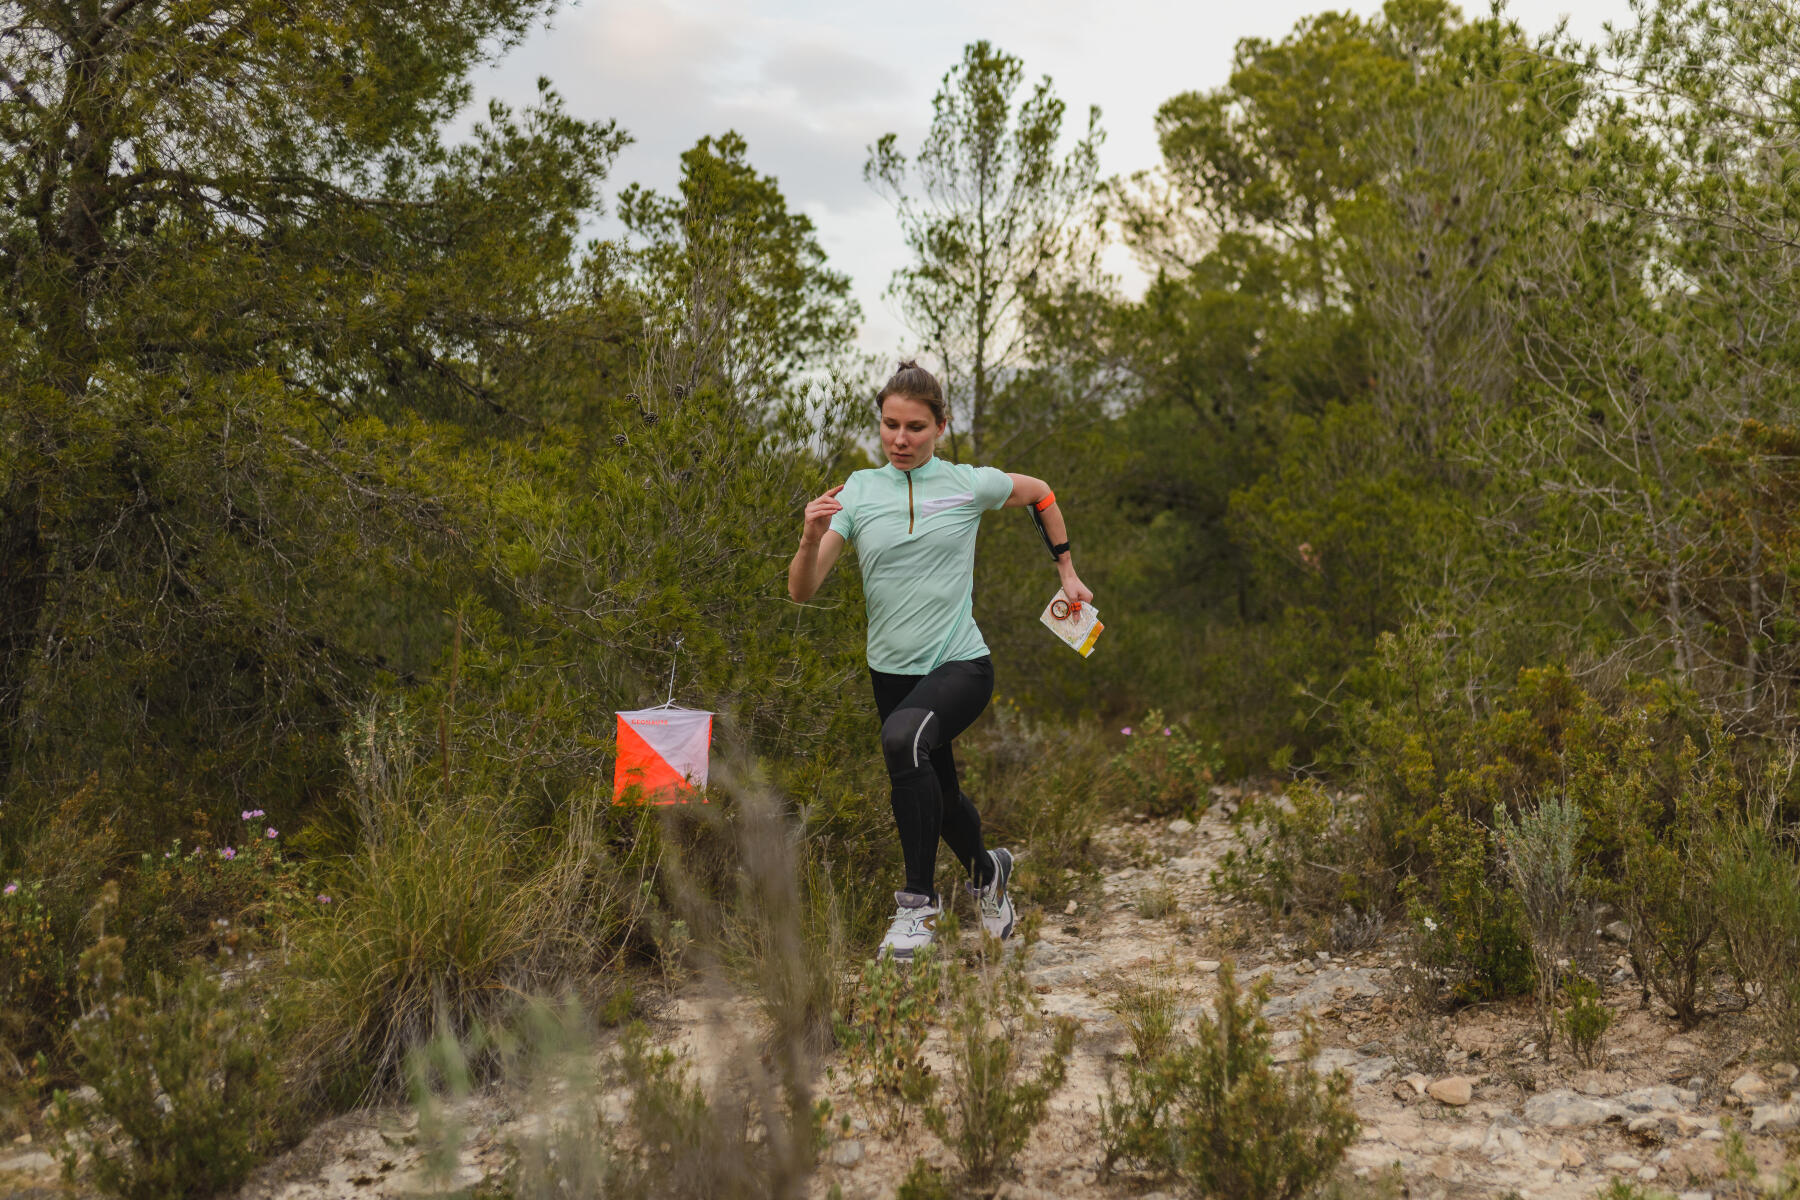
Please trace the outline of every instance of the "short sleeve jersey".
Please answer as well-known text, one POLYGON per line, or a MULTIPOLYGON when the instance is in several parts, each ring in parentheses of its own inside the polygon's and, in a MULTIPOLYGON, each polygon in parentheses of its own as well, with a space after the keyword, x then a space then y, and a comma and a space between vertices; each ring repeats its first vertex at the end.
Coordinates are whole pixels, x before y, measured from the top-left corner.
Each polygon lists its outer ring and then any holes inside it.
POLYGON ((855 546, 867 604, 867 657, 870 668, 886 673, 923 675, 945 662, 979 658, 989 650, 972 616, 975 543, 980 519, 985 512, 1003 506, 1013 490, 1010 477, 998 469, 952 463, 935 456, 908 472, 891 465, 852 473, 838 499, 843 506, 829 526, 855 546))

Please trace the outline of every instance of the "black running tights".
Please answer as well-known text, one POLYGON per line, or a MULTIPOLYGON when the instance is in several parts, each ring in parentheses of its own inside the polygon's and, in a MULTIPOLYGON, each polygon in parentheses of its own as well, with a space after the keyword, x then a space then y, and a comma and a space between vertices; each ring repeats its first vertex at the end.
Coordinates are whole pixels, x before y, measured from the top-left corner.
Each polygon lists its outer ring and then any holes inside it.
POLYGON ((995 679, 990 657, 945 663, 923 676, 870 671, 875 699, 882 720, 881 743, 892 786, 891 803, 904 855, 907 891, 936 898, 935 879, 937 844, 941 836, 979 888, 989 883, 994 869, 983 845, 979 812, 959 787, 951 742, 981 714, 991 698, 995 679))

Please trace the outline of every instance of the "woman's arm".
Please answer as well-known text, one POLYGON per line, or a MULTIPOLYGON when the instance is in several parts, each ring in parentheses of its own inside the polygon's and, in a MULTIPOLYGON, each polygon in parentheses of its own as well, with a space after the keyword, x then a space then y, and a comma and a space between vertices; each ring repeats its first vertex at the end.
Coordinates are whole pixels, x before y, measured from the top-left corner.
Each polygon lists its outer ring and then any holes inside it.
POLYGON ((837 496, 845 485, 839 484, 807 504, 801 541, 789 568, 788 584, 790 597, 796 602, 804 603, 816 593, 841 553, 845 538, 829 528, 832 516, 843 507, 837 496))
MULTIPOLYGON (((1069 540, 1065 520, 1048 484, 1034 477, 1008 473, 1014 487, 1004 507, 1038 506, 1049 498, 1049 504, 1036 510, 1052 545, 1061 545, 1069 540)), ((1072 551, 1065 551, 1056 557, 1056 564, 1064 593, 1072 600, 1091 603, 1094 594, 1079 579, 1072 562, 1072 551)))

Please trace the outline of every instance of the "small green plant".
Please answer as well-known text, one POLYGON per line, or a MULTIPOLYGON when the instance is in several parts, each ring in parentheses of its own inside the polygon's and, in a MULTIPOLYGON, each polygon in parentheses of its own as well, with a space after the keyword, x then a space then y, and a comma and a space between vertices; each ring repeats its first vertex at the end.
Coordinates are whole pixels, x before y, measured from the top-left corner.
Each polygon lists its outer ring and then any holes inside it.
POLYGON ((1583 976, 1573 975, 1565 982, 1563 990, 1569 1004, 1557 1020, 1569 1043, 1572 1053, 1584 1067, 1594 1068, 1603 1037, 1613 1022, 1613 1012, 1603 1003, 1600 985, 1583 976))
POLYGON ((885 956, 865 963, 855 995, 853 1014, 838 1019, 837 1035, 852 1091, 867 1120, 886 1137, 904 1129, 912 1113, 922 1107, 935 1093, 938 1081, 923 1058, 923 1043, 936 1020, 943 993, 945 969, 941 958, 944 942, 923 948, 907 966, 885 956))
POLYGON ((1144 920, 1159 920, 1175 912, 1178 907, 1178 899, 1174 888, 1164 879, 1139 890, 1135 905, 1137 915, 1144 920))
POLYGON ((1214 885, 1235 897, 1260 904, 1277 918, 1294 913, 1340 913, 1346 908, 1361 915, 1384 910, 1395 894, 1396 878, 1377 839, 1379 829, 1370 822, 1369 806, 1307 781, 1291 785, 1283 796, 1247 804, 1240 844, 1227 852, 1213 876, 1214 885))
POLYGON ((1596 1200, 1672 1200, 1671 1194, 1638 1182, 1615 1178, 1595 1193, 1596 1200))
POLYGON ((1141 1063, 1153 1061, 1166 1054, 1176 1034, 1176 1007, 1180 994, 1175 987, 1164 985, 1134 984, 1121 987, 1110 1007, 1121 1019, 1132 1042, 1134 1059, 1141 1063))
POLYGON ((944 1101, 924 1112, 926 1124, 954 1151, 970 1183, 981 1186, 1006 1169, 1044 1116, 1049 1099, 1062 1084, 1078 1026, 1067 1017, 1049 1021, 1050 1043, 1033 1071, 1027 1065, 1021 1044, 1025 1036, 1043 1027, 1019 955, 1001 952, 972 971, 951 973, 947 978, 950 1000, 947 1023, 951 1069, 944 1101))
POLYGON ((1179 722, 1166 721, 1159 710, 1151 710, 1139 724, 1123 726, 1120 731, 1127 744, 1112 760, 1110 799, 1115 806, 1156 816, 1193 815, 1207 807, 1208 789, 1223 767, 1218 747, 1196 741, 1179 722))
MULTIPOLYGON (((1341 1072, 1322 1078, 1303 1062, 1285 1069, 1272 1063, 1270 1030, 1261 1015, 1267 985, 1259 983, 1248 995, 1239 991, 1230 964, 1221 968, 1213 1017, 1201 1012, 1192 1038, 1176 1042, 1154 1059, 1128 1062, 1124 1093, 1109 1088, 1101 1110, 1101 1135, 1108 1168, 1120 1162, 1178 1174, 1196 1196, 1222 1200, 1298 1200, 1330 1175, 1359 1129, 1348 1097, 1349 1081, 1341 1072)), ((1302 1047, 1306 1059, 1316 1056, 1317 1042, 1309 1029, 1302 1047)))
POLYGON ((903 1178, 895 1194, 895 1200, 953 1200, 955 1195, 943 1173, 924 1158, 918 1156, 913 1161, 907 1173, 903 1178))
MULTIPOLYGON (((209 1196, 236 1186, 274 1145, 280 1133, 282 1097, 270 1065, 270 1045, 264 1020, 239 992, 225 992, 212 972, 198 967, 176 983, 154 976, 145 995, 125 991, 124 939, 103 935, 81 958, 85 1011, 69 1032, 75 1076, 93 1091, 85 1098, 58 1093, 54 1120, 65 1136, 89 1133, 99 1121, 116 1122, 117 1134, 103 1135, 90 1142, 92 1181, 104 1193, 130 1200, 209 1196)), ((73 1181, 79 1160, 72 1140, 64 1157, 65 1174, 73 1181)))

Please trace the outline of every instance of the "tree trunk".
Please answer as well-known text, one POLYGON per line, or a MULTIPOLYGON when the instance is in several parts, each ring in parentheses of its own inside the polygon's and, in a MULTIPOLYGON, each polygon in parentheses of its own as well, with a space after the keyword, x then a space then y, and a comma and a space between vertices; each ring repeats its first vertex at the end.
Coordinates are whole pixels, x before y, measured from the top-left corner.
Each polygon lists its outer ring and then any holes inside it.
POLYGON ((0 798, 5 795, 22 739, 20 716, 46 593, 49 553, 40 528, 40 500, 36 484, 19 484, 0 500, 0 798))

